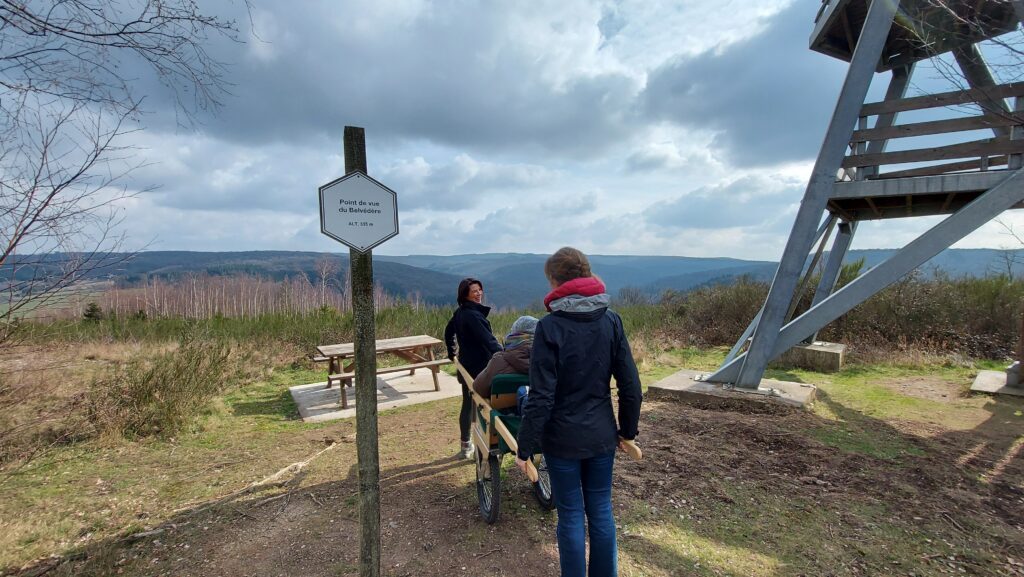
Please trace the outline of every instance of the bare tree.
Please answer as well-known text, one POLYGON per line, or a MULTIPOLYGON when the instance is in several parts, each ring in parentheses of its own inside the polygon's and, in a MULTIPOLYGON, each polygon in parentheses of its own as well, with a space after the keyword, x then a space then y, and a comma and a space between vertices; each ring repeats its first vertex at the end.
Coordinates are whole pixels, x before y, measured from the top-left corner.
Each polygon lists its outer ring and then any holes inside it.
POLYGON ((340 268, 337 257, 323 256, 316 261, 314 266, 318 277, 318 285, 321 307, 327 306, 328 298, 328 288, 331 281, 336 282, 336 277, 340 268))
MULTIPOLYGON (((982 1, 946 0, 922 0, 912 4, 908 16, 895 20, 895 25, 906 29, 910 50, 927 56, 939 79, 948 83, 953 90, 988 89, 998 84, 1020 81, 1024 72, 1024 35, 1017 23, 1024 14, 1024 5, 1017 0, 988 0, 982 1)), ((985 115, 1016 120, 1020 117, 1005 102, 1003 98, 993 95, 968 105, 951 105, 951 109, 969 112, 979 108, 985 115)))
POLYGON ((237 41, 235 23, 201 13, 194 0, 0 0, 0 291, 0 344, 9 341, 19 316, 54 299, 84 276, 117 262, 123 238, 115 232, 119 221, 118 202, 131 194, 119 181, 134 168, 133 150, 122 143, 126 135, 138 128, 139 115, 145 95, 132 90, 140 76, 153 75, 172 97, 179 122, 192 120, 195 111, 217 107, 227 90, 223 66, 204 48, 215 35, 237 41))

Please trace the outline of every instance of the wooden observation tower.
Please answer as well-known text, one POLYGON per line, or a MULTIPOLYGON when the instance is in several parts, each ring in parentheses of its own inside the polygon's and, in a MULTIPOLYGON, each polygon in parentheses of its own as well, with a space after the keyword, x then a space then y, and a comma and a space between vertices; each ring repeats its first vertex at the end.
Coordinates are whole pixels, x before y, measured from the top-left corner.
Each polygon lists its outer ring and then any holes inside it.
MULTIPOLYGON (((978 43, 1006 44, 1000 38, 1017 31, 1024 13, 1024 0, 823 0, 810 41, 810 49, 850 62, 849 70, 766 302, 720 368, 703 379, 713 382, 730 383, 741 389, 757 389, 768 362, 815 335, 817 331, 1006 210, 1024 207, 1024 82, 997 83, 978 43), (919 217, 927 215, 947 215, 941 222, 839 290, 834 290, 844 257, 860 220, 919 217), (957 91, 907 96, 916 62, 943 54, 957 91), (794 316, 794 306, 827 249, 821 276, 810 309, 794 316), (889 75, 888 89, 883 102, 864 102, 874 74, 889 75), (896 123, 901 112, 912 121, 896 123)), ((1020 59, 1013 76, 1024 74, 1020 59)))

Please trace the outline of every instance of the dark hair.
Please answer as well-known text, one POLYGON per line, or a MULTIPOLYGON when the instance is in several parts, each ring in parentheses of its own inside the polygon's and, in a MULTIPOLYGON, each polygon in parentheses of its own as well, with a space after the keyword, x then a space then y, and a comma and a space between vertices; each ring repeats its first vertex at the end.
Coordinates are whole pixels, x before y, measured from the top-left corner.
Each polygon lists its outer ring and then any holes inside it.
POLYGON ((464 304, 468 299, 470 289, 473 284, 478 284, 482 290, 483 289, 483 285, 481 281, 472 277, 468 277, 460 281, 457 294, 457 301, 459 305, 464 304))
POLYGON ((545 261, 544 271, 546 276, 560 285, 573 279, 593 276, 589 261, 584 253, 572 247, 563 247, 557 251, 545 261))

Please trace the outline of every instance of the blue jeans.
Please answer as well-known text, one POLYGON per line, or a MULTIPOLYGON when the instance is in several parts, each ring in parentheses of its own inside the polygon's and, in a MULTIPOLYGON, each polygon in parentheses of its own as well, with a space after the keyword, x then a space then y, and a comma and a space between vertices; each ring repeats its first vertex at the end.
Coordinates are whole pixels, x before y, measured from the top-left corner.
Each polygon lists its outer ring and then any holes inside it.
POLYGON ((529 388, 528 386, 520 386, 517 390, 516 396, 517 400, 516 414, 521 416, 523 413, 527 400, 528 400, 529 388))
POLYGON ((616 532, 611 503, 611 487, 614 452, 586 459, 564 459, 544 454, 550 476, 553 495, 558 512, 557 539, 562 577, 615 577, 617 573, 617 557, 616 532), (585 534, 589 532, 590 544, 589 574, 587 570, 585 547, 585 534))

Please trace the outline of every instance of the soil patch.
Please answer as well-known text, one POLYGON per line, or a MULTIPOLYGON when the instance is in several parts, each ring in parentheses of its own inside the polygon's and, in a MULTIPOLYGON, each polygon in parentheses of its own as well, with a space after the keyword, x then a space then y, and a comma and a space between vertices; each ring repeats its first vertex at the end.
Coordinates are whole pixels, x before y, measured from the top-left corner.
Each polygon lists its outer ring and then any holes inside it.
POLYGON ((939 377, 918 376, 914 377, 883 379, 876 382, 878 384, 905 396, 940 402, 953 402, 964 397, 969 391, 960 383, 939 377))

